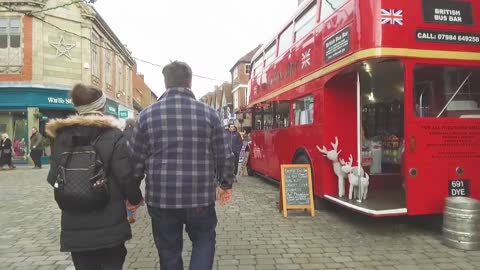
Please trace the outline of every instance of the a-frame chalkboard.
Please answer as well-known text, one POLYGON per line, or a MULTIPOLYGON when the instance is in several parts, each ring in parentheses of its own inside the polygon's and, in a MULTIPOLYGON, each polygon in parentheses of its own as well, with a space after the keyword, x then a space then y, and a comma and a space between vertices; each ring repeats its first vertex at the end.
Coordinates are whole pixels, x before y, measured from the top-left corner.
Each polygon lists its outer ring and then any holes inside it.
POLYGON ((283 164, 281 167, 281 179, 279 208, 283 212, 283 216, 287 218, 287 211, 290 209, 309 209, 312 217, 314 216, 314 206, 312 186, 311 166, 307 164, 283 164))

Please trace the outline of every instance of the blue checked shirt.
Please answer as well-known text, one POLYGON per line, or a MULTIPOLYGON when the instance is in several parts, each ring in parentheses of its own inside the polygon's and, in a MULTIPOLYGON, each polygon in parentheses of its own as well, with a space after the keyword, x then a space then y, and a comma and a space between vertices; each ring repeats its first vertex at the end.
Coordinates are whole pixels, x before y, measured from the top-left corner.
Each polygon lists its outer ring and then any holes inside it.
POLYGON ((224 189, 231 188, 234 177, 234 158, 222 125, 216 111, 205 104, 196 100, 189 88, 169 88, 157 102, 141 112, 130 141, 128 145, 135 169, 135 177, 141 179, 146 173, 145 201, 150 207, 165 208, 192 208, 215 204, 216 187, 218 183, 224 189))

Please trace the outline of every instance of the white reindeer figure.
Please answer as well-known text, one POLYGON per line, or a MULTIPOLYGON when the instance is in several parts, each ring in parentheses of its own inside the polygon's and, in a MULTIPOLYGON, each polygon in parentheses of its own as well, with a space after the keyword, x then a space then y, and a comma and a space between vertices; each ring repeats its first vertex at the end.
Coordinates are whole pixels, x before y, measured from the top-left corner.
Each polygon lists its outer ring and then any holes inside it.
POLYGON ((342 164, 342 171, 348 175, 349 184, 349 198, 350 200, 354 197, 361 199, 365 200, 367 197, 369 182, 369 175, 365 172, 361 166, 352 167, 353 159, 352 155, 349 156, 349 161, 347 162, 340 160, 342 164), (361 187, 361 193, 358 193, 358 180, 359 174, 361 177, 360 183, 361 187))
POLYGON ((328 151, 325 146, 319 147, 318 145, 316 146, 319 151, 324 154, 324 156, 328 158, 329 160, 333 162, 333 169, 338 178, 338 196, 342 198, 345 194, 345 186, 344 179, 346 175, 342 170, 341 164, 340 163, 338 159, 338 156, 341 151, 337 151, 338 145, 338 139, 339 138, 335 137, 335 143, 331 143, 331 144, 333 148, 332 150, 328 151))

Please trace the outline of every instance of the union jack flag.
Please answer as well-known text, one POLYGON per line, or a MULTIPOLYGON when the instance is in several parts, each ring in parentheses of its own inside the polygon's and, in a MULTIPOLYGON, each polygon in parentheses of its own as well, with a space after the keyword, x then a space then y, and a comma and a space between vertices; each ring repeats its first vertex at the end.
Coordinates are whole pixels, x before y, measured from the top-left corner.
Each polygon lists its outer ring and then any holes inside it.
POLYGON ((381 24, 388 24, 399 25, 403 25, 403 10, 387 9, 381 9, 381 24))

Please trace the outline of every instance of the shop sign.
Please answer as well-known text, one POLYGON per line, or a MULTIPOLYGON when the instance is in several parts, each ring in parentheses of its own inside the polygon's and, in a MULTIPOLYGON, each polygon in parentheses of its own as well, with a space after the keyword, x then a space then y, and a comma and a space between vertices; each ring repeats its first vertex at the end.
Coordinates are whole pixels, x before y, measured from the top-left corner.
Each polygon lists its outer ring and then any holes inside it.
POLYGON ((445 0, 423 0, 423 17, 425 22, 446 24, 450 24, 473 25, 473 17, 472 6, 470 2, 457 1, 445 0))
POLYGON ((462 44, 473 45, 480 45, 480 34, 447 31, 429 30, 425 30, 417 29, 416 32, 416 40, 419 41, 431 42, 444 43, 462 44))
POLYGON ((106 104, 105 110, 107 111, 105 112, 113 115, 117 115, 117 108, 112 105, 108 104, 106 104))
POLYGON ((49 104, 66 104, 71 105, 72 103, 71 98, 52 97, 47 97, 47 100, 49 104))
POLYGON ((350 27, 347 27, 326 40, 324 46, 324 57, 326 62, 331 61, 344 55, 349 51, 350 47, 350 27))
POLYGON ((123 118, 124 119, 128 118, 128 111, 119 111, 119 118, 123 118))

